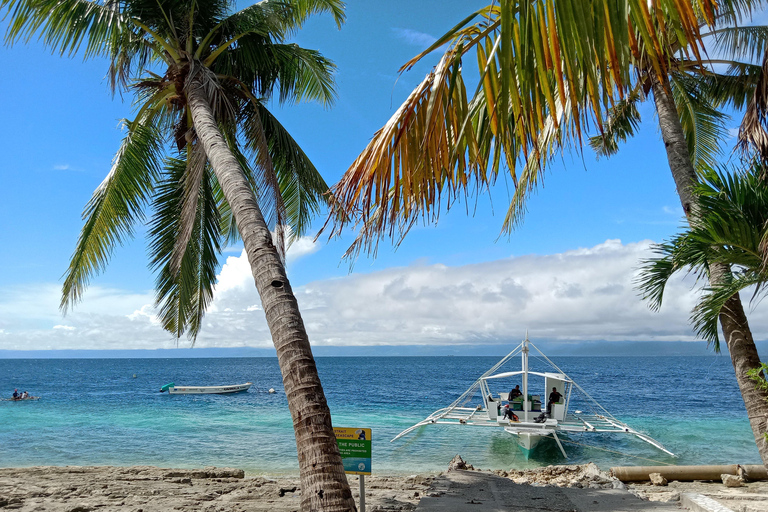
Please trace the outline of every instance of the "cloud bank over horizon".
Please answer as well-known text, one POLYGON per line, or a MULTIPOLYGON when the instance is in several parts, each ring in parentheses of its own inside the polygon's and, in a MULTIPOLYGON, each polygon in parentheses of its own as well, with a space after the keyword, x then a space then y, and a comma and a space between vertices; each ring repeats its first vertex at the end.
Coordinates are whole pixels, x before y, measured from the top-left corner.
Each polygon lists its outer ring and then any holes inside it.
MULTIPOLYGON (((499 344, 522 338, 528 329, 532 340, 571 341, 694 341, 687 319, 698 294, 691 279, 677 279, 668 287, 661 312, 652 312, 632 286, 640 260, 650 257, 650 241, 625 244, 618 240, 609 240, 593 247, 577 249, 558 254, 516 256, 494 261, 451 267, 440 263, 415 265, 318 281, 294 288, 313 346, 499 344)), ((172 348, 177 342, 161 329, 155 315, 152 292, 138 293, 92 286, 81 303, 63 319, 58 310, 59 288, 56 283, 3 289, 0 301, 0 350, 102 349, 137 349, 172 348)), ((196 347, 269 347, 273 346, 245 254, 228 257, 219 274, 215 294, 196 347)), ((320 249, 308 240, 301 240, 288 251, 288 268, 305 255, 320 249)), ((748 312, 756 339, 765 339, 768 325, 763 316, 748 312)), ((178 346, 189 346, 188 340, 181 339, 178 346)))

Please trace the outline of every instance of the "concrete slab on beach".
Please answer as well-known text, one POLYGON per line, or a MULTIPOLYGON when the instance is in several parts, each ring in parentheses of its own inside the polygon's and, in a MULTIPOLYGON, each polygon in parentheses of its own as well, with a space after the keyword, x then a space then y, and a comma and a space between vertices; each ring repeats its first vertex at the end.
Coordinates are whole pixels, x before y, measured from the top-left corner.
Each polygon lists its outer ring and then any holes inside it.
POLYGON ((426 496, 422 498, 415 511, 419 512, 596 512, 680 512, 681 508, 675 504, 644 501, 626 490, 616 489, 584 489, 576 488, 542 487, 515 483, 511 480, 487 472, 455 470, 439 476, 433 483, 426 496))

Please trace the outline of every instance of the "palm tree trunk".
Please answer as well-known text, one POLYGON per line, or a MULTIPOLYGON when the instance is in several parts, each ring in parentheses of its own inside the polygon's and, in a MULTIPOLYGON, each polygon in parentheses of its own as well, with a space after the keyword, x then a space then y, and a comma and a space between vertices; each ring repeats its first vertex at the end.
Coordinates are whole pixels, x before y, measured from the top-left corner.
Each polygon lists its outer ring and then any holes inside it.
MULTIPOLYGON (((737 294, 728 300, 719 315, 720 322, 739 386, 759 452, 764 465, 768 466, 768 445, 764 436, 768 431, 768 393, 759 390, 746 374, 748 370, 760 367, 760 362, 758 354, 739 295, 737 294)), ((692 191, 698 181, 692 162, 674 101, 668 92, 669 85, 653 79, 653 93, 663 139, 666 147, 670 167, 683 208, 690 224, 695 224, 699 214, 698 200, 692 191)), ((714 287, 723 282, 729 277, 730 268, 722 263, 709 266, 709 280, 714 287)))
POLYGON ((244 245, 277 353, 295 433, 302 488, 301 510, 306 511, 322 511, 345 512, 356 510, 333 431, 330 412, 321 384, 307 335, 296 300, 254 194, 241 168, 220 132, 202 85, 194 78, 187 88, 186 93, 196 132, 232 210, 244 245))

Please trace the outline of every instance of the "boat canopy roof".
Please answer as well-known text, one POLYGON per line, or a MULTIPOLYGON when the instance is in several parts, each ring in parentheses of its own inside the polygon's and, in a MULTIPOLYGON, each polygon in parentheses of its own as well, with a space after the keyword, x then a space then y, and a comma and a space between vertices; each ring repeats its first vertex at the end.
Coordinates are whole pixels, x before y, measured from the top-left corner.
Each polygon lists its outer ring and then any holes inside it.
POLYGON ((481 377, 482 380, 487 380, 505 378, 513 377, 519 375, 526 373, 529 375, 534 375, 543 377, 548 378, 552 378, 560 380, 567 382, 572 382, 570 378, 566 375, 561 373, 537 372, 533 371, 523 372, 525 371, 515 371, 513 372, 505 372, 497 374, 481 377))

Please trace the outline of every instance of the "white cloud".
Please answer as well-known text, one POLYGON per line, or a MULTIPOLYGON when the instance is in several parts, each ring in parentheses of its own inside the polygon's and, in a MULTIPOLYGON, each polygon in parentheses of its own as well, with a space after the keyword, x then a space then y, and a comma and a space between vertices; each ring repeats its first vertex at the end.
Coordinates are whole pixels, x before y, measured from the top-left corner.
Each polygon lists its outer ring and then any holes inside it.
POLYGON ((665 214, 669 215, 673 215, 682 219, 683 213, 682 208, 679 206, 664 206, 661 211, 665 214))
POLYGON ((671 283, 662 313, 652 313, 638 297, 632 283, 639 260, 648 256, 648 242, 624 245, 615 239, 594 247, 545 256, 532 255, 458 267, 435 265, 391 269, 367 275, 354 275, 347 278, 313 283, 300 290, 299 299, 313 342, 348 345, 365 344, 463 343, 501 342, 521 336, 528 328, 534 337, 564 340, 684 340, 693 338, 686 319, 695 298, 688 286, 679 282, 671 283))
POLYGON ((311 237, 304 236, 294 241, 289 247, 286 253, 286 261, 288 265, 307 255, 317 252, 320 248, 320 244, 314 242, 311 237))
POLYGON ((53 166, 53 169, 59 171, 63 171, 71 169, 71 166, 68 164, 58 164, 53 166))
POLYGON ((425 48, 430 46, 438 39, 431 35, 410 29, 398 28, 392 28, 392 32, 400 39, 404 40, 408 44, 425 48))
MULTIPOLYGON (((638 340, 682 341, 694 339, 687 319, 697 296, 690 280, 677 279, 668 286, 661 312, 651 312, 632 285, 640 260, 650 256, 649 242, 623 244, 616 239, 594 246, 551 255, 530 255, 455 267, 438 264, 422 264, 313 282, 294 290, 313 345, 390 345, 413 344, 498 343, 520 338, 528 328, 533 339, 568 340, 638 340)), ((59 289, 55 285, 0 290, 0 349, 111 348, 167 348, 175 345, 175 340, 158 326, 151 293, 137 294, 91 287, 85 300, 62 322, 57 310, 59 289)), ((196 347, 250 346, 271 347, 271 339, 245 254, 228 258, 219 275, 219 282, 196 347)), ((752 312, 750 318, 756 339, 766 339, 768 319, 752 312)))
POLYGON ((151 325, 162 325, 156 314, 155 315, 156 310, 152 304, 145 304, 138 309, 127 315, 125 317, 132 321, 144 322, 148 321, 151 325))

